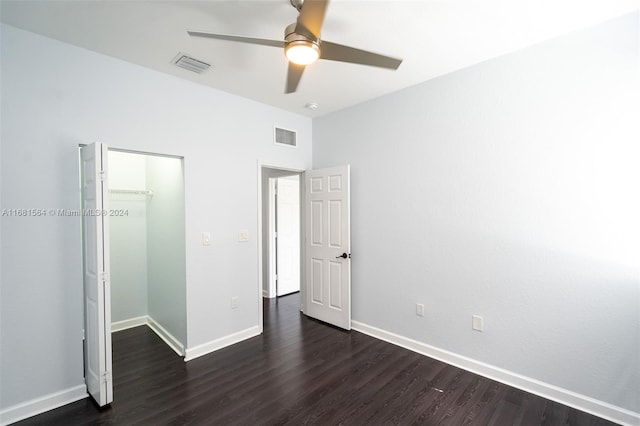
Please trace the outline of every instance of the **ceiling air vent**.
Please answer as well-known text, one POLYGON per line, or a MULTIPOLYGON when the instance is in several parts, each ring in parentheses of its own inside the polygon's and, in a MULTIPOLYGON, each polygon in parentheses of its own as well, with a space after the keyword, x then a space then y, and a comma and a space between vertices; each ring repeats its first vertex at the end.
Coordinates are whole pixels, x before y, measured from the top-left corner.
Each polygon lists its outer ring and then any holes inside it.
POLYGON ((182 68, 199 74, 207 70, 211 65, 207 63, 194 58, 189 56, 182 53, 178 53, 178 55, 173 59, 172 63, 182 68))
POLYGON ((277 127, 275 127, 275 131, 274 135, 275 143, 288 146, 295 147, 297 146, 296 133, 295 131, 277 127))

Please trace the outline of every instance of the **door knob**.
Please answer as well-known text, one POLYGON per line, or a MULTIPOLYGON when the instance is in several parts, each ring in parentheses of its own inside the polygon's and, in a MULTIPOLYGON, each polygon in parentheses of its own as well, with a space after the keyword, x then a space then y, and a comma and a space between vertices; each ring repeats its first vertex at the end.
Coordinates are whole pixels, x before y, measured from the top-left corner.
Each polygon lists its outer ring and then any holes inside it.
POLYGON ((341 255, 335 257, 337 258, 341 258, 345 259, 351 256, 346 254, 348 253, 344 253, 341 255))

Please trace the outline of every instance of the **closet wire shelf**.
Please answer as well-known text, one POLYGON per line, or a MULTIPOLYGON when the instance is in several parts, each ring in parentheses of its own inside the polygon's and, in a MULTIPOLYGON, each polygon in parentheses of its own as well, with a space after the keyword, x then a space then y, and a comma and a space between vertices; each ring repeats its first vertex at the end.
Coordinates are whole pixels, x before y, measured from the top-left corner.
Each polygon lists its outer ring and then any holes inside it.
POLYGON ((109 193, 116 194, 123 194, 140 195, 144 195, 150 197, 152 197, 154 193, 150 190, 140 190, 118 189, 111 189, 110 188, 109 193))

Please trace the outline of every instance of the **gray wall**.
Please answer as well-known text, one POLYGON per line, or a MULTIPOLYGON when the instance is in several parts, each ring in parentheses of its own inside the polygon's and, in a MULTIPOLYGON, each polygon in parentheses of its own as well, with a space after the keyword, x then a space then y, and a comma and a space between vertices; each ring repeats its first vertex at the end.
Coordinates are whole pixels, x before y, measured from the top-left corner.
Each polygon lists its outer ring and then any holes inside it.
MULTIPOLYGON (((111 295, 111 317, 113 323, 147 315, 148 294, 147 275, 147 196, 116 192, 109 195, 109 209, 127 211, 126 215, 109 217, 110 273, 111 295)), ((146 190, 146 161, 143 155, 109 151, 109 166, 108 180, 109 188, 117 190, 146 190)))
POLYGON ((110 194, 110 209, 127 211, 126 215, 109 217, 110 234, 112 323, 148 315, 184 346, 186 341, 185 227, 184 212, 184 177, 182 160, 178 158, 109 151, 109 185, 111 189, 140 190, 149 190, 153 192, 152 196, 114 192, 110 194))
POLYGON ((640 73, 638 41, 638 15, 634 14, 587 30, 532 47, 318 119, 313 122, 313 168, 348 163, 352 165, 353 320, 636 412, 640 412, 640 195, 640 73), (471 330, 471 316, 484 315, 485 332, 471 330), (425 304, 425 317, 415 316, 415 303, 425 304))
POLYGON ((183 165, 181 159, 152 156, 147 156, 147 184, 154 192, 147 210, 148 296, 148 315, 182 343, 186 342, 186 299, 185 264, 184 196, 183 165))
MULTIPOLYGON (((300 116, 27 32, 2 24, 0 38, 1 70, 1 208, 7 208, 79 209, 78 168, 78 144, 99 141, 115 148, 184 156, 185 199, 187 347, 197 347, 248 329, 257 330, 259 306, 257 228, 259 218, 257 161, 303 170, 311 165, 311 119, 300 116), (273 144, 273 125, 298 130, 298 149, 273 144), (204 247, 201 243, 202 231, 212 232, 212 246, 204 247), (239 229, 249 229, 250 242, 238 243, 239 229), (230 297, 238 297, 239 307, 231 310, 230 297)), ((79 217, 2 217, 0 305, 0 411, 84 385, 82 353, 82 289, 80 223, 79 217)))

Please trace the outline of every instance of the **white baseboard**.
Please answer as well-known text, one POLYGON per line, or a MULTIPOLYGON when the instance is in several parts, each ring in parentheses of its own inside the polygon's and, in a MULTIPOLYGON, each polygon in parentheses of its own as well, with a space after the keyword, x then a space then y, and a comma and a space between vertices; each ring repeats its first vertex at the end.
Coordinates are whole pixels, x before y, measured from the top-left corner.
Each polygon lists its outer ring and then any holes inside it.
POLYGON ((148 316, 141 316, 125 320, 114 322, 113 321, 111 325, 111 329, 112 333, 115 332, 124 330, 142 325, 146 325, 148 316))
POLYGON ((255 326, 235 333, 191 348, 187 348, 185 351, 185 362, 210 353, 260 334, 259 326, 255 326))
MULTIPOLYGON (((8 425, 19 421, 60 407, 79 400, 88 397, 86 386, 85 384, 47 395, 9 407, 0 411, 0 426, 8 425)), ((142 316, 122 321, 114 322, 111 326, 112 332, 120 331, 142 325, 147 325, 180 356, 184 356, 184 347, 182 343, 152 318, 148 316, 142 316)))
POLYGON ((180 356, 184 356, 184 345, 168 331, 150 316, 142 316, 112 323, 111 327, 112 333, 143 325, 148 326, 153 331, 170 347, 180 356))
POLYGON ((28 401, 12 406, 0 411, 0 424, 4 426, 43 413, 88 397, 86 386, 83 384, 28 401))
POLYGON ((184 356, 185 352, 184 345, 169 332, 151 317, 147 315, 147 325, 180 356, 184 356))
POLYGON ((356 321, 352 321, 352 329, 379 339, 455 366, 516 388, 526 391, 617 423, 624 425, 635 426, 640 425, 640 414, 620 407, 546 383, 448 351, 356 321))

